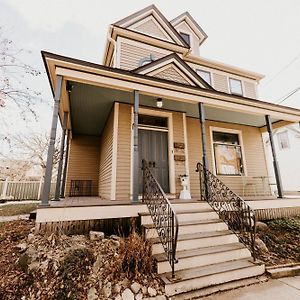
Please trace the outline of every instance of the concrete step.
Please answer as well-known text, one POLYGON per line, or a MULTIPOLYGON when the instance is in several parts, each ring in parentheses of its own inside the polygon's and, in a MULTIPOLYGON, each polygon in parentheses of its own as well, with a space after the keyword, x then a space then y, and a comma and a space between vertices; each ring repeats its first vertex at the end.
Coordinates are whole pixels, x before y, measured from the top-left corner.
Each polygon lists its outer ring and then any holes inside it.
MULTIPOLYGON (((227 244, 234 243, 238 243, 238 237, 229 230, 222 231, 204 232, 199 233, 195 233, 183 235, 179 235, 177 243, 177 251, 189 250, 194 249, 214 246, 227 244)), ((159 238, 150 239, 152 246, 152 253, 155 254, 164 253, 164 250, 159 238)))
POLYGON ((211 264, 204 267, 197 267, 175 272, 175 278, 172 278, 171 273, 167 273, 161 276, 161 277, 165 284, 166 295, 171 296, 188 292, 195 290, 199 290, 204 288, 225 283, 261 275, 266 270, 263 264, 252 262, 252 259, 240 259, 231 261, 211 264))
POLYGON ((211 209, 211 207, 208 202, 204 201, 192 201, 178 200, 174 201, 170 200, 172 207, 176 210, 174 211, 181 210, 200 209, 211 209))
MULTIPOLYGON (((204 220, 219 219, 219 217, 217 213, 213 211, 214 210, 212 208, 204 209, 193 208, 195 209, 183 210, 175 209, 179 222, 191 221, 204 220)), ((149 212, 145 212, 147 213, 141 213, 139 214, 141 218, 141 224, 144 225, 148 224, 152 224, 152 220, 151 216, 149 212)))
MULTIPOLYGON (((243 244, 239 243, 233 243, 231 244, 221 245, 209 247, 195 249, 182 251, 177 251, 176 256, 178 262, 175 266, 175 271, 187 269, 195 267, 206 266, 212 264, 241 259, 247 258, 251 258, 251 253, 243 244)), ((165 253, 161 253, 153 256, 157 263, 157 270, 158 274, 166 273, 171 271, 171 267, 166 257, 165 253)))
MULTIPOLYGON (((186 234, 203 232, 216 231, 228 230, 227 226, 223 221, 219 219, 218 219, 213 220, 191 221, 179 222, 179 235, 183 235, 186 234)), ((145 224, 147 225, 143 225, 143 227, 145 231, 145 235, 147 239, 149 238, 153 238, 158 237, 158 235, 155 227, 154 224, 145 224)))

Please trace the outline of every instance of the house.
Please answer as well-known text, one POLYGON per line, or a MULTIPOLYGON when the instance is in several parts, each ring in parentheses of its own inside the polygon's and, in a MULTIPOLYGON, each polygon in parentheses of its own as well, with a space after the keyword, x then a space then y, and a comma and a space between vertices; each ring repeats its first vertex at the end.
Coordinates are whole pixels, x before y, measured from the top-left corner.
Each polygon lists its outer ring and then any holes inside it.
POLYGON ((270 186, 263 180, 268 177, 267 165, 262 137, 262 132, 268 132, 272 145, 275 171, 279 197, 283 196, 279 171, 272 137, 272 130, 300 121, 300 110, 257 100, 257 87, 263 75, 203 58, 200 54, 201 46, 208 36, 187 11, 169 22, 155 6, 151 5, 113 24, 109 28, 102 65, 46 52, 42 53, 54 98, 53 119, 41 208, 37 209, 36 230, 54 230, 62 227, 70 232, 96 227, 106 231, 125 223, 132 218, 138 219, 144 229, 146 238, 151 238, 158 269, 166 285, 167 294, 172 295, 263 274, 265 266, 252 260, 251 253, 255 258, 255 214, 241 196, 271 196, 270 186), (53 150, 59 118, 63 128, 61 155, 57 175, 56 200, 66 199, 49 203, 53 150), (183 181, 186 190, 185 199, 179 199, 183 181))
MULTIPOLYGON (((297 194, 300 190, 300 181, 298 176, 295 176, 295 174, 299 174, 300 170, 300 163, 297 158, 300 152, 300 131, 299 124, 292 124, 287 126, 279 128, 274 130, 273 134, 274 140, 274 144, 276 151, 281 175, 283 190, 288 194, 297 194)), ((267 164, 269 175, 272 179, 270 181, 273 185, 274 190, 276 191, 275 178, 274 172, 272 164, 272 155, 269 136, 265 135, 264 138, 264 142, 266 150, 267 164)))

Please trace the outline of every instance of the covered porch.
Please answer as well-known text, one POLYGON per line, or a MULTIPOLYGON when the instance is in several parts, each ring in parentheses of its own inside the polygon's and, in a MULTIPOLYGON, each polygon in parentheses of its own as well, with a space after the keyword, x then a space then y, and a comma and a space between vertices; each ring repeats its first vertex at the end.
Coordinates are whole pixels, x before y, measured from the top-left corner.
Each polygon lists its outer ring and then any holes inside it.
MULTIPOLYGON (((63 127, 61 155, 57 179, 56 200, 69 196, 97 196, 95 205, 110 204, 118 205, 119 201, 125 204, 139 202, 141 174, 140 165, 141 153, 148 155, 146 151, 140 149, 146 144, 141 144, 142 131, 161 132, 165 137, 166 147, 160 146, 157 157, 163 154, 160 150, 164 151, 165 160, 160 162, 162 171, 159 175, 166 183, 166 192, 170 199, 177 199, 182 189, 179 176, 185 174, 189 176, 189 188, 192 199, 199 199, 200 192, 199 183, 199 175, 195 172, 196 164, 200 161, 236 193, 243 197, 252 196, 271 196, 261 133, 267 130, 272 139, 272 127, 282 126, 300 120, 299 111, 255 100, 173 83, 167 80, 151 78, 126 71, 113 69, 46 53, 45 59, 50 72, 50 81, 54 91, 55 102, 45 184, 43 194, 43 207, 49 207, 49 196, 48 185, 51 180, 53 147, 52 142, 56 137, 56 131, 59 115, 63 127), (140 116, 153 117, 142 122, 140 116), (158 123, 163 118, 165 123, 158 123)), ((282 197, 280 174, 277 164, 275 151, 273 151, 274 164, 278 196, 282 197)))

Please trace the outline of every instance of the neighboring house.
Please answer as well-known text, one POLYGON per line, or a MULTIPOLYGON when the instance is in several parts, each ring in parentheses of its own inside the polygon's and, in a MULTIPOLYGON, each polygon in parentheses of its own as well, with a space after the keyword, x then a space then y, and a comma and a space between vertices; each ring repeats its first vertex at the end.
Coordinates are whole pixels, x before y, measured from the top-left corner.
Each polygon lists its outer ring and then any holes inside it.
POLYGON ((189 13, 184 13, 169 22, 155 6, 152 5, 113 24, 109 28, 102 64, 96 64, 47 52, 42 53, 55 101, 49 150, 42 201, 42 205, 37 211, 36 230, 55 230, 62 226, 70 232, 80 229, 95 228, 109 231, 132 218, 138 218, 143 226, 147 238, 160 236, 153 240, 153 251, 158 264, 158 273, 162 274, 167 294, 171 295, 212 285, 259 275, 264 272, 264 266, 251 260, 249 251, 254 251, 254 213, 239 195, 270 195, 270 188, 262 182, 268 175, 262 133, 267 131, 272 136, 272 122, 274 129, 300 121, 300 110, 257 100, 257 86, 263 75, 203 58, 199 53, 199 47, 207 40, 207 35, 189 13), (56 199, 66 196, 64 201, 48 204, 52 169, 52 157, 59 114, 63 126, 62 146, 68 130, 68 135, 64 167, 61 160, 58 167, 56 199), (189 177, 188 189, 192 200, 179 200, 182 174, 189 177), (138 200, 142 196, 146 205, 138 200), (177 240, 176 232, 178 227, 180 232, 177 240), (200 189, 199 172, 202 180, 200 189), (238 235, 238 239, 228 228, 238 235), (178 279, 173 281, 172 274, 178 279))
MULTIPOLYGON (((283 188, 284 192, 300 192, 300 176, 296 176, 300 173, 300 162, 299 158, 300 154, 300 129, 299 124, 293 124, 281 128, 275 129, 273 133, 275 149, 276 149, 277 157, 279 165, 283 188)), ((269 136, 264 136, 264 140, 266 149, 267 163, 269 174, 271 178, 270 182, 273 183, 274 190, 276 190, 275 179, 270 141, 269 136)))

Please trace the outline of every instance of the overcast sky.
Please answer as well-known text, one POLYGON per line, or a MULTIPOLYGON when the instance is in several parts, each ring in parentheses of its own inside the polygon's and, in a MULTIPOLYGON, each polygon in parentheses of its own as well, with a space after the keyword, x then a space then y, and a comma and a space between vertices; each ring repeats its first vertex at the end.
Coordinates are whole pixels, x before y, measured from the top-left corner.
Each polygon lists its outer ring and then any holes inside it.
MULTIPOLYGON (((259 88, 259 97, 266 101, 276 101, 300 86, 300 0, 232 0, 160 1, 132 0, 128 1, 62 0, 0 0, 0 26, 4 27, 6 34, 20 47, 31 51, 31 54, 26 55, 25 59, 36 67, 44 71, 41 58, 40 51, 45 50, 101 64, 108 26, 112 23, 126 16, 151 4, 155 4, 169 20, 188 10, 207 34, 208 38, 201 47, 200 52, 202 56, 208 58, 264 74, 266 77, 262 81, 259 88)), ((50 106, 40 105, 37 108, 41 117, 38 123, 33 122, 27 125, 35 130, 49 130, 50 126, 51 110, 50 106)), ((48 81, 44 73, 41 78, 30 81, 31 88, 42 92, 44 97, 48 103, 52 103, 52 98, 48 81)), ((9 131, 13 132, 24 130, 23 124, 18 115, 2 110, 0 114, 4 113, 18 119, 9 131)), ((283 104, 300 108, 300 90, 283 104)))

